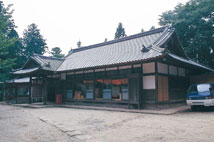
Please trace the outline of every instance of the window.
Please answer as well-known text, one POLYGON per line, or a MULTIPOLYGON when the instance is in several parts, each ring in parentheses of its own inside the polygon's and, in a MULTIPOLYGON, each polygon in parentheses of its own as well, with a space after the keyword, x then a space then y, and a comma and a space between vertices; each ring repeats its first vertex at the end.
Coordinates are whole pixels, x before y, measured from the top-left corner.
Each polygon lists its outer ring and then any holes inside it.
POLYGON ((151 63, 144 63, 143 66, 143 73, 154 73, 155 71, 155 63, 153 62, 151 63))
POLYGON ((112 80, 112 100, 120 101, 119 100, 121 101, 122 97, 121 90, 120 91, 121 80, 119 79, 116 79, 112 80))
POLYGON ((29 95, 29 88, 27 87, 19 87, 17 90, 17 95, 20 96, 24 96, 29 95))
POLYGON ((133 67, 133 72, 136 73, 142 73, 142 69, 141 64, 134 64, 133 67))
POLYGON ((198 93, 203 92, 211 92, 209 91, 213 90, 213 86, 212 86, 209 84, 197 84, 199 85, 194 85, 189 88, 188 92, 191 93, 197 93, 200 92, 198 93))
POLYGON ((122 74, 130 74, 132 72, 131 65, 127 65, 125 66, 119 66, 119 73, 122 74))
POLYGON ((75 78, 80 79, 78 78, 83 78, 84 77, 83 74, 75 74, 75 78))
POLYGON ((95 76, 97 77, 101 77, 105 76, 105 71, 100 71, 102 72, 95 72, 95 76))
POLYGON ((103 98, 103 80, 101 79, 97 79, 95 83, 95 93, 94 93, 95 95, 95 99, 98 100, 102 100, 103 98))
POLYGON ((74 94, 74 99, 85 99, 86 97, 86 85, 82 82, 84 81, 76 81, 78 82, 74 83, 74 91, 75 89, 74 94))
POLYGON ((128 100, 128 79, 121 79, 121 88, 122 96, 122 100, 128 100))
POLYGON ((93 99, 94 97, 94 81, 92 80, 84 80, 84 84, 86 85, 86 99, 93 99))
POLYGON ((112 71, 108 71, 105 73, 109 76, 119 75, 118 74, 118 70, 110 70, 112 71))
POLYGON ((172 75, 177 75, 177 67, 175 66, 169 65, 169 74, 172 75))
POLYGON ((185 69, 184 68, 180 68, 179 66, 178 71, 178 75, 181 76, 185 76, 185 69))
POLYGON ((73 91, 71 90, 67 90, 66 93, 67 99, 72 99, 73 97, 73 91))
POLYGON ((108 80, 104 80, 103 85, 103 99, 109 100, 110 99, 111 100, 112 99, 111 96, 111 81, 109 78, 108 80))
POLYGON ((158 73, 168 74, 168 65, 167 64, 159 63, 157 65, 158 69, 158 73))
POLYGON ((113 79, 112 82, 112 100, 116 101, 127 100, 128 100, 128 79, 113 79))
POLYGON ((42 96, 42 87, 38 85, 37 86, 35 85, 33 86, 32 87, 32 98, 41 98, 42 96))
POLYGON ((198 92, 209 92, 211 87, 211 85, 209 84, 199 84, 201 85, 197 85, 197 88, 198 92))
POLYGON ((143 89, 155 89, 155 76, 144 76, 143 79, 143 89))
POLYGON ((93 78, 94 77, 94 73, 92 72, 88 72, 90 73, 85 73, 85 77, 89 78, 93 78))

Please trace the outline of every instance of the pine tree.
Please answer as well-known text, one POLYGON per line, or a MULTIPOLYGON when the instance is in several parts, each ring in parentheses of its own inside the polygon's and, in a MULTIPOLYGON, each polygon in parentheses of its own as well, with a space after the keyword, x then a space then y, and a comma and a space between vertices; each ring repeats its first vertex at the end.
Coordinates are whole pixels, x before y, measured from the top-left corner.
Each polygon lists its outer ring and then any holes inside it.
POLYGON ((51 53, 53 57, 60 58, 64 57, 64 54, 61 54, 62 50, 58 47, 53 47, 55 48, 52 48, 51 52, 49 53, 51 53))
POLYGON ((153 26, 149 29, 152 30, 156 29, 155 28, 155 26, 153 26))
POLYGON ((34 24, 29 25, 27 30, 24 30, 22 42, 24 47, 25 47, 25 53, 26 57, 32 56, 33 54, 34 53, 42 55, 45 53, 48 48, 45 41, 46 41, 40 33, 40 31, 37 26, 37 25, 33 23, 34 24))
POLYGON ((22 47, 21 39, 20 39, 18 34, 15 29, 12 29, 9 35, 10 38, 14 38, 17 39, 14 44, 14 45, 9 47, 8 49, 9 55, 8 53, 8 58, 12 58, 16 59, 16 65, 13 66, 13 68, 21 68, 24 64, 25 63, 27 58, 25 57, 24 50, 25 50, 23 46, 22 47))
POLYGON ((122 23, 120 22, 117 28, 115 35, 115 39, 122 38, 120 37, 125 37, 126 36, 125 32, 125 28, 124 30, 122 23))
POLYGON ((15 26, 12 17, 12 13, 10 9, 12 5, 9 5, 9 6, 5 8, 3 3, 4 2, 0 1, 0 82, 3 81, 4 81, 10 78, 10 73, 12 69, 12 65, 13 67, 15 64, 15 59, 9 58, 9 53, 8 48, 14 45, 17 40, 16 38, 12 38, 8 35, 10 34, 12 29, 14 29, 15 26))
POLYGON ((141 32, 142 33, 145 31, 142 27, 141 32))

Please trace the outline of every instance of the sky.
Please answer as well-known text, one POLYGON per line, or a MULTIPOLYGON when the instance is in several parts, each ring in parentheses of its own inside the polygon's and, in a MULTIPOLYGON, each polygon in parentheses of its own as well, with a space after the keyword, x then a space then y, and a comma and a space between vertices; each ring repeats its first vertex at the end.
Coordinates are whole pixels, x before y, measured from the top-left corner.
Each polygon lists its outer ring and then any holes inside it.
POLYGON ((114 35, 119 22, 122 22, 124 28, 127 35, 136 34, 140 32, 142 28, 146 31, 150 29, 152 26, 159 27, 158 23, 159 15, 168 10, 172 10, 179 3, 185 4, 188 0, 4 0, 4 5, 13 4, 12 9, 14 9, 13 18, 17 27, 18 32, 20 37, 22 37, 24 29, 27 29, 27 26, 33 23, 37 24, 40 31, 46 41, 49 48, 50 49, 54 47, 60 47, 65 55, 72 48, 77 48, 77 42, 81 41, 81 46, 85 46, 94 44, 104 42, 105 38, 109 40, 114 39, 114 35))

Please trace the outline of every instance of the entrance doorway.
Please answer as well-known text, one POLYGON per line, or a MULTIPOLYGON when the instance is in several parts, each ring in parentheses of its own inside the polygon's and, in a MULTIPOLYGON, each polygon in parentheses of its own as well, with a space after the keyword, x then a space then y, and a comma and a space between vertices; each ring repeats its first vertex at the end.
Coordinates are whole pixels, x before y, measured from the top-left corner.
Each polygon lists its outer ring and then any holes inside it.
POLYGON ((158 76, 158 102, 167 102, 169 100, 168 91, 168 77, 164 76, 158 76))
POLYGON ((135 105, 137 104, 139 108, 139 94, 140 94, 139 90, 140 92, 139 87, 139 76, 137 75, 131 75, 133 76, 129 76, 128 83, 129 100, 128 101, 129 104, 135 104, 135 105))

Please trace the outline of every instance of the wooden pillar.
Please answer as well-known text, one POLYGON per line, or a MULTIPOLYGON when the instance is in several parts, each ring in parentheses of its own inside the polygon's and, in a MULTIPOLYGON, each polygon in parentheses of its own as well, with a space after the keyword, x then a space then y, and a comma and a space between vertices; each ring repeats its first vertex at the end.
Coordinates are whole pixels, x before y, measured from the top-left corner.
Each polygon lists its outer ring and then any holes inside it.
POLYGON ((65 93, 66 87, 65 88, 66 80, 60 80, 60 91, 59 92, 62 98, 62 104, 65 100, 65 96, 66 92, 65 93))
POLYGON ((15 97, 15 102, 17 105, 17 89, 18 89, 14 81, 13 82, 12 86, 9 87, 13 88, 14 87, 15 91, 14 89, 15 93, 14 91, 15 95, 14 93, 15 97))
POLYGON ((17 105, 17 89, 18 89, 15 85, 15 97, 16 101, 15 99, 17 105))
POLYGON ((155 102, 157 105, 158 101, 158 69, 157 62, 155 62, 155 88, 156 92, 155 90, 156 95, 156 99, 155 102))
POLYGON ((32 96, 31 97, 32 93, 31 91, 32 89, 32 76, 30 76, 29 91, 29 104, 31 104, 31 100, 32 96))
POLYGON ((6 101, 6 85, 4 84, 2 85, 3 97, 3 101, 6 101))
MULTIPOLYGON (((169 103, 171 99, 172 98, 170 92, 170 90, 169 85, 170 87, 169 82, 170 78, 169 69, 169 64, 167 64, 168 70, 168 75, 167 73, 168 79, 168 98, 169 100, 168 99, 169 103)), ((177 72, 178 74, 178 71, 177 72)))
POLYGON ((44 80, 42 81, 44 81, 43 85, 44 83, 42 92, 43 96, 43 104, 46 105, 47 103, 47 78, 48 77, 44 76, 44 80))
POLYGON ((138 100, 139 98, 138 103, 138 109, 140 110, 141 109, 142 99, 142 76, 143 75, 139 74, 139 81, 138 79, 139 85, 139 91, 138 100))

